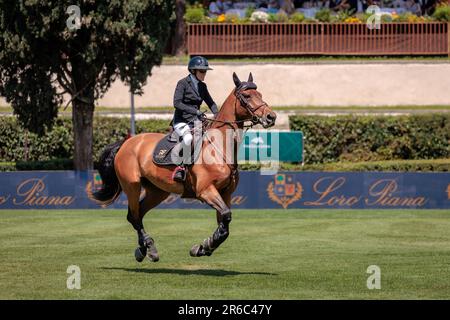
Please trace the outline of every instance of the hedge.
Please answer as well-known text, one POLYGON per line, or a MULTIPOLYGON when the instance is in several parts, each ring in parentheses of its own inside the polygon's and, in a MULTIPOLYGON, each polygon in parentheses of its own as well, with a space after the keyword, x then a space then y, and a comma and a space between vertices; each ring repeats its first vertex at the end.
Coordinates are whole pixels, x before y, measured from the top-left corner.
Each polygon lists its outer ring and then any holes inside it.
MULTIPOLYGON (((385 161, 363 162, 358 162, 354 163, 350 162, 340 162, 321 164, 307 164, 303 165, 299 164, 281 163, 280 166, 280 170, 285 171, 325 171, 340 172, 369 171, 401 172, 450 172, 450 159, 438 159, 434 160, 405 160, 385 161)), ((261 170, 261 165, 257 164, 247 164, 239 166, 241 170, 261 170)))
POLYGON ((305 164, 314 164, 336 162, 350 162, 396 160, 429 159, 450 158, 450 114, 426 114, 424 115, 390 116, 357 116, 353 115, 328 117, 324 116, 308 116, 300 115, 290 116, 290 130, 301 130, 304 134, 305 164))
MULTIPOLYGON (((18 167, 26 166, 26 161, 41 161, 37 166, 47 166, 50 168, 52 162, 48 163, 51 159, 57 168, 66 168, 70 167, 69 163, 59 160, 53 159, 71 159, 73 155, 73 142, 72 123, 70 119, 64 118, 58 118, 52 130, 46 130, 45 134, 41 137, 27 131, 20 127, 14 117, 0 117, 0 162, 17 162, 18 167)), ((94 161, 96 161, 104 147, 108 144, 124 138, 127 134, 130 120, 126 118, 95 117, 94 122, 94 138, 93 145, 94 161)), ((159 132, 163 133, 167 131, 170 122, 166 120, 143 120, 136 123, 136 132, 159 132)))
MULTIPOLYGON (((307 165, 284 163, 280 164, 280 171, 331 171, 335 172, 346 171, 369 171, 402 172, 450 172, 450 159, 439 159, 437 160, 404 160, 390 161, 362 162, 354 163, 344 162, 321 164, 313 164, 307 165)), ((11 162, 0 163, 0 171, 40 170, 73 170, 73 161, 69 159, 57 159, 46 161, 11 162)), ((261 170, 261 164, 243 164, 238 168, 245 171, 250 170, 261 170)))
MULTIPOLYGON (((295 170, 329 170, 370 171, 374 170, 389 171, 449 171, 449 160, 408 162, 400 161, 386 162, 386 160, 413 160, 450 158, 450 114, 431 114, 427 115, 395 116, 336 116, 332 117, 299 115, 290 117, 290 129, 303 131, 305 138, 305 167, 297 166, 295 170), (320 164, 326 165, 314 166, 320 164)), ((26 131, 19 126, 14 117, 0 117, 0 171, 11 170, 72 170, 73 139, 71 119, 59 118, 51 131, 46 131, 45 135, 40 137, 26 131)), ((101 152, 106 145, 121 139, 126 136, 129 125, 129 118, 120 118, 96 117, 94 123, 94 159, 97 160, 101 152)), ((167 132, 169 120, 137 120, 137 132, 167 132)), ((284 169, 294 168, 296 165, 282 164, 284 169)), ((254 166, 242 166, 242 168, 258 169, 254 166)))

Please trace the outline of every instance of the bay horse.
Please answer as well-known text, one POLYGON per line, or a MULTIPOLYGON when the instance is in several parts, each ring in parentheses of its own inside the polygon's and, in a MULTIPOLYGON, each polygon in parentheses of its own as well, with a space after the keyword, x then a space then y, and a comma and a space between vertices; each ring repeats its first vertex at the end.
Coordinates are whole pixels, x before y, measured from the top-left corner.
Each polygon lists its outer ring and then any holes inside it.
MULTIPOLYGON (((231 197, 238 184, 237 155, 237 150, 241 137, 236 133, 232 139, 232 147, 234 151, 234 157, 230 164, 220 161, 205 163, 194 163, 189 167, 185 184, 172 180, 172 174, 175 166, 164 166, 156 165, 152 160, 153 151, 156 145, 165 135, 158 133, 143 133, 122 141, 117 142, 106 147, 101 156, 98 170, 102 180, 102 186, 95 192, 88 190, 89 197, 104 206, 111 204, 117 199, 122 191, 126 194, 128 201, 128 211, 127 218, 137 233, 139 246, 135 251, 135 257, 138 262, 142 262, 146 255, 154 262, 159 261, 159 255, 154 240, 145 230, 143 224, 143 218, 146 213, 166 199, 171 193, 183 194, 188 186, 192 192, 192 197, 206 203, 216 210, 216 215, 218 226, 214 233, 202 243, 191 248, 190 255, 194 257, 209 256, 226 240, 229 234, 229 225, 231 221, 231 197), (140 200, 141 188, 145 189, 145 196, 140 200)), ((276 115, 258 92, 251 73, 247 82, 241 82, 234 72, 233 79, 235 87, 226 99, 215 119, 205 119, 208 123, 205 129, 205 137, 212 129, 225 134, 225 130, 230 130, 234 133, 244 128, 245 122, 251 121, 251 125, 260 124, 265 128, 275 125, 276 115)), ((211 139, 202 138, 201 151, 208 147, 213 150, 212 155, 217 158, 224 154, 225 143, 216 143, 211 139)))

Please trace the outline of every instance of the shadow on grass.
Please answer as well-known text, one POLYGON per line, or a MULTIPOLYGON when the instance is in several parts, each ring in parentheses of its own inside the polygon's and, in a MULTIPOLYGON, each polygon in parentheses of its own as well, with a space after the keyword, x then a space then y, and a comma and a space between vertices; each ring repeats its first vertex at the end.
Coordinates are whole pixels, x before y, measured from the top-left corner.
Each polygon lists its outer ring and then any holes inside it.
POLYGON ((230 276, 245 275, 263 275, 276 276, 279 275, 274 273, 260 272, 246 272, 232 271, 220 269, 195 269, 191 270, 187 269, 178 269, 164 268, 150 269, 130 268, 108 267, 103 267, 100 269, 107 270, 119 270, 123 271, 139 273, 158 274, 167 274, 190 275, 215 276, 216 277, 230 276))

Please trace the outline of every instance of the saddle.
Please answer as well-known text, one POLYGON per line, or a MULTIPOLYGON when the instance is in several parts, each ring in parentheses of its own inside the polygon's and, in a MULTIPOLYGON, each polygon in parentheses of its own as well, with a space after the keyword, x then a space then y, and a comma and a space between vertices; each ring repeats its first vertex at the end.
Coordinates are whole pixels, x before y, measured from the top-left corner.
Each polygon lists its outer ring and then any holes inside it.
MULTIPOLYGON (((182 151, 178 157, 172 157, 172 152, 177 145, 182 143, 175 131, 171 131, 171 132, 164 136, 157 144, 153 152, 153 162, 158 165, 163 166, 175 165, 176 166, 181 164, 183 159, 182 151)), ((196 133, 194 130, 194 143, 196 143, 194 150, 200 150, 202 142, 201 133, 196 133), (200 134, 200 136, 197 135, 200 134)), ((199 156, 200 152, 191 152, 191 159, 190 164, 195 163, 199 156)))

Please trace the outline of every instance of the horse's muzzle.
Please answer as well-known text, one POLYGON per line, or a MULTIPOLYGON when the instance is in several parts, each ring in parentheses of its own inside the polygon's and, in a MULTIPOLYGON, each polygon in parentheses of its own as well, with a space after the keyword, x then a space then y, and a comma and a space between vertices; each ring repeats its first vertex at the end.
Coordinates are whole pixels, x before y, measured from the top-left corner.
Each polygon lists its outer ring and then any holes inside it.
POLYGON ((274 126, 276 121, 276 114, 272 112, 260 118, 260 122, 264 128, 268 128, 274 126))

